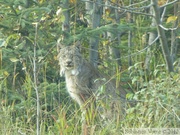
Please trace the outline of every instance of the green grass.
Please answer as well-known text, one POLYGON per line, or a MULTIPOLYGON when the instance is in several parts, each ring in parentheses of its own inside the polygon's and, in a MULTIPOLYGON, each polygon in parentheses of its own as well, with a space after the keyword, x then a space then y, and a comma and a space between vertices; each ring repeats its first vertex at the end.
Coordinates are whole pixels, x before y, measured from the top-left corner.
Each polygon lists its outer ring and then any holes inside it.
MULTIPOLYGON (((180 84, 180 75, 176 74, 169 75, 161 74, 161 76, 156 77, 156 79, 151 80, 148 82, 133 82, 132 87, 138 88, 133 84, 142 83, 137 91, 134 95, 128 96, 129 100, 136 100, 137 104, 134 106, 127 109, 126 119, 111 121, 106 121, 101 118, 89 117, 88 123, 88 127, 89 131, 92 135, 107 135, 111 134, 116 135, 123 134, 123 129, 126 128, 180 128, 180 84)), ((78 135, 81 133, 81 129, 82 117, 80 109, 77 104, 73 101, 71 99, 67 93, 64 86, 64 82, 59 84, 53 83, 44 82, 39 85, 39 89, 41 109, 40 116, 40 131, 41 135, 70 135, 68 134, 78 135)), ((5 135, 36 134, 36 99, 35 92, 30 83, 30 79, 26 78, 23 85, 17 90, 13 90, 8 88, 7 84, 6 79, 1 81, 0 96, 0 134, 5 135)), ((90 113, 98 111, 92 109, 90 113)))

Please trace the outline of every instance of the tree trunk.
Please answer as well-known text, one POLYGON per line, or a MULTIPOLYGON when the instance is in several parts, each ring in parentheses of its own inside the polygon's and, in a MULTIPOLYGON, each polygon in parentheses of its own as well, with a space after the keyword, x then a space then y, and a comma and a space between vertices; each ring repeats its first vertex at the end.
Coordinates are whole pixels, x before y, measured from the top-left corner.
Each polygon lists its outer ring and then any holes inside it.
MULTIPOLYGON (((102 12, 101 8, 102 9, 98 4, 98 3, 101 4, 102 2, 102 0, 98 0, 93 3, 88 1, 86 3, 85 1, 85 6, 87 17, 87 21, 89 26, 93 29, 97 28, 100 24, 101 16, 102 12)), ((95 67, 97 67, 98 61, 98 51, 99 37, 91 37, 90 40, 89 44, 90 44, 89 46, 90 62, 92 62, 95 67)), ((88 134, 89 130, 88 132, 87 124, 85 118, 86 112, 83 112, 82 115, 82 135, 84 135, 88 134)))
POLYGON ((131 51, 131 47, 133 46, 132 39, 132 31, 129 31, 128 34, 128 65, 129 67, 132 66, 132 62, 131 51))
MULTIPOLYGON (((131 52, 131 48, 133 45, 132 41, 133 37, 133 35, 131 29, 128 33, 128 65, 129 67, 132 66, 132 61, 131 52)), ((127 19, 128 23, 133 23, 133 18, 132 13, 127 13, 127 19)), ((130 6, 133 2, 133 0, 129 0, 129 1, 130 6)))
POLYGON ((58 39, 57 44, 57 52, 59 53, 60 48, 59 43, 59 42, 63 42, 65 39, 65 41, 69 38, 70 26, 70 22, 69 24, 70 18, 69 9, 68 11, 69 7, 69 2, 68 0, 64 0, 62 3, 61 7, 63 7, 63 9, 60 9, 55 13, 59 16, 63 15, 65 19, 64 20, 62 23, 62 27, 63 35, 62 33, 61 38, 58 39))
MULTIPOLYGON (((94 29, 100 26, 100 22, 102 14, 102 7, 100 6, 102 2, 102 0, 97 0, 97 1, 93 3, 93 7, 92 18, 92 24, 90 26, 94 29)), ((91 37, 90 42, 90 60, 93 64, 96 67, 98 63, 98 48, 99 40, 99 36, 95 37, 91 37)))
MULTIPOLYGON (((144 66, 147 72, 149 70, 150 64, 149 66, 152 55, 152 48, 150 47, 147 49, 145 62, 144 66)), ((149 33, 148 45, 151 45, 156 38, 157 37, 157 33, 154 31, 150 32, 149 33)), ((154 17, 153 17, 152 18, 151 26, 149 27, 155 27, 156 25, 156 21, 154 17)), ((150 14, 153 14, 151 15, 155 16, 155 14, 153 9, 151 6, 150 10, 150 14)))
MULTIPOLYGON (((175 30, 171 30, 171 53, 172 61, 174 62, 176 59, 177 54, 177 50, 178 44, 176 36, 177 38, 177 29, 175 30)), ((175 3, 174 6, 174 16, 177 16, 178 18, 178 13, 180 16, 180 13, 177 12, 179 12, 180 4, 175 3)), ((173 28, 177 27, 178 23, 179 25, 178 19, 174 22, 173 23, 172 27, 175 27, 173 28)))
POLYGON ((63 39, 62 40, 70 38, 68 37, 70 30, 70 22, 69 24, 70 19, 69 6, 69 0, 64 0, 62 4, 63 10, 63 12, 62 12, 64 16, 65 19, 64 20, 62 26, 63 36, 62 34, 63 38, 62 36, 63 39))
POLYGON ((164 29, 161 27, 160 13, 160 9, 158 5, 157 0, 152 0, 153 8, 155 13, 155 17, 154 15, 156 22, 157 26, 158 34, 160 37, 160 41, 162 49, 162 50, 164 57, 166 63, 167 69, 169 72, 173 72, 174 70, 172 59, 170 55, 170 54, 167 41, 167 37, 166 37, 164 29))
MULTIPOLYGON (((120 35, 121 37, 121 31, 117 32, 116 34, 114 33, 107 32, 107 38, 108 38, 110 43, 112 43, 113 41, 113 43, 110 47, 110 53, 113 59, 115 59, 118 65, 118 67, 119 67, 123 66, 121 65, 121 61, 120 57, 121 57, 120 49, 116 48, 120 45, 121 40, 120 35)), ((110 17, 114 20, 115 20, 116 23, 119 23, 120 21, 120 16, 118 11, 119 10, 115 8, 105 7, 104 15, 107 13, 105 12, 106 10, 111 11, 111 15, 114 15, 110 17)), ((106 0, 106 5, 110 5, 111 3, 107 1, 106 0)), ((118 4, 117 2, 116 4, 118 4)))

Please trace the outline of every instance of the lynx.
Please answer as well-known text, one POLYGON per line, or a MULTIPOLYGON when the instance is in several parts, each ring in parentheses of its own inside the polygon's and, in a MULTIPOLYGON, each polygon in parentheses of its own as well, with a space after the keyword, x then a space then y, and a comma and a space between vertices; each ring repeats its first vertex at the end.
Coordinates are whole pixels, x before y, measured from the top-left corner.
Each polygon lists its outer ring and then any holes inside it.
POLYGON ((124 106, 125 92, 121 87, 119 91, 121 96, 118 95, 114 84, 106 79, 105 79, 104 75, 99 72, 93 65, 82 57, 79 47, 80 47, 80 42, 78 42, 74 45, 70 46, 65 46, 60 43, 58 45, 58 52, 59 52, 58 56, 60 67, 60 75, 65 77, 66 84, 67 90, 70 95, 80 106, 82 108, 86 105, 88 101, 91 102, 95 102, 99 108, 100 112, 104 118, 108 118, 113 117, 115 113, 120 114, 123 107, 124 106), (99 104, 96 103, 101 103, 99 104))

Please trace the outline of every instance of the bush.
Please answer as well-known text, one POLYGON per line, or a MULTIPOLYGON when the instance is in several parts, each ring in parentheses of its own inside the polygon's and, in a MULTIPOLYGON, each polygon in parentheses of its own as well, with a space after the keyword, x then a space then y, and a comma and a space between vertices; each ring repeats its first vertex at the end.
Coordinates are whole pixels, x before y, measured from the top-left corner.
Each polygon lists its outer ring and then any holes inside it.
POLYGON ((180 101, 180 75, 178 74, 174 74, 168 75, 162 74, 162 75, 153 80, 149 81, 142 84, 140 85, 143 86, 144 85, 139 91, 135 93, 133 99, 137 101, 137 105, 127 110, 127 117, 123 124, 126 126, 136 128, 165 128, 176 128, 180 127, 180 122, 179 124, 180 118, 180 105, 179 107, 180 101))

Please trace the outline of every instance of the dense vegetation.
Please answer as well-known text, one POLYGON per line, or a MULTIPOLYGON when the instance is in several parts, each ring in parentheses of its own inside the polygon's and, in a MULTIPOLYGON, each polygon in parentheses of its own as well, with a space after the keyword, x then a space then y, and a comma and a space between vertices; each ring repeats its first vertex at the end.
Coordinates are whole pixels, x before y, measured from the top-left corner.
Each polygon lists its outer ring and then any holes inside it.
POLYGON ((79 135, 81 131, 81 113, 77 104, 71 99, 66 91, 64 78, 59 76, 59 67, 57 59, 56 43, 58 39, 62 41, 68 45, 72 45, 74 41, 80 40, 82 44, 82 52, 85 58, 98 65, 99 70, 117 79, 117 83, 129 92, 127 95, 127 99, 132 102, 136 101, 136 105, 127 109, 127 115, 125 119, 111 123, 110 121, 106 123, 98 121, 92 119, 89 124, 91 127, 91 133, 104 135, 113 134, 122 134, 123 128, 180 128, 180 70, 180 52, 180 2, 177 0, 153 0, 149 1, 131 0, 97 0, 96 2, 79 0, 51 0, 47 1, 43 0, 0 0, 0 105, 0 134, 4 135, 29 134, 46 134, 53 135, 59 134, 64 135, 75 134, 79 135))

